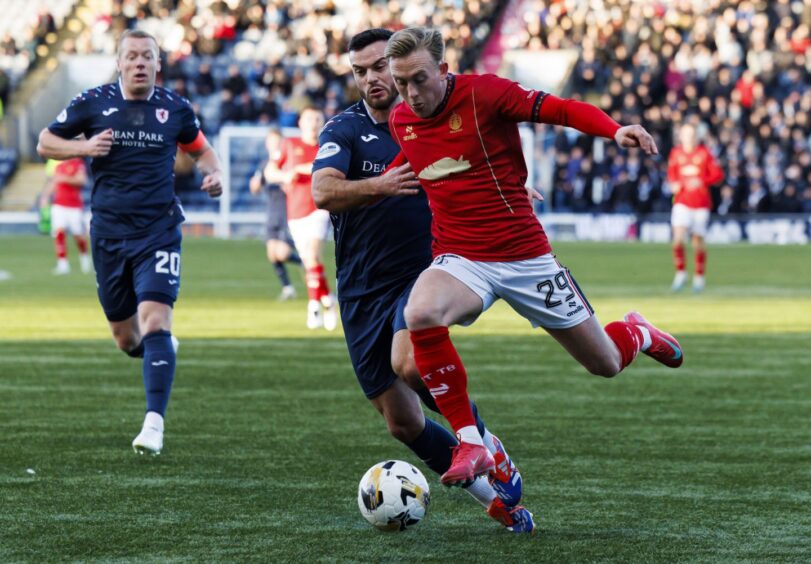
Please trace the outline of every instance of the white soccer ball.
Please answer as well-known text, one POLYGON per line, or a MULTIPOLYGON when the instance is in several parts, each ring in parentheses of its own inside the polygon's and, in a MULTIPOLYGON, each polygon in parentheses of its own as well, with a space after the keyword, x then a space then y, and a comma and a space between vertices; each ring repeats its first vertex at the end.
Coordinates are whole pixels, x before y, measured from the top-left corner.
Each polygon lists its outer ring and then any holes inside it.
POLYGON ((387 460, 374 465, 364 475, 360 482, 358 490, 358 505, 361 513, 367 521, 379 529, 389 531, 401 531, 414 526, 422 520, 428 508, 430 497, 428 484, 423 474, 411 464, 397 460, 387 460))

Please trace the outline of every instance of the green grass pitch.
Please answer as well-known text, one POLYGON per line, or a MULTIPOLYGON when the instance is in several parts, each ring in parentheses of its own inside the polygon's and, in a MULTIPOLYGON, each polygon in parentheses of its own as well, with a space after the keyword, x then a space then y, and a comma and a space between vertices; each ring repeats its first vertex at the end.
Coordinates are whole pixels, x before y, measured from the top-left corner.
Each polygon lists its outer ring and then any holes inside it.
POLYGON ((354 378, 341 335, 304 330, 304 300, 282 304, 261 243, 187 239, 184 245, 182 290, 175 314, 175 333, 182 341, 163 454, 153 459, 136 456, 129 446, 142 421, 144 399, 139 364, 115 350, 88 275, 51 276, 52 252, 48 238, 0 238, 0 269, 13 275, 0 286, 0 562, 44 561, 489 562, 685 562, 809 562, 811 549, 811 247, 723 246, 709 248, 708 290, 700 295, 670 295, 670 253, 666 246, 631 244, 557 244, 558 259, 570 267, 604 324, 634 307, 679 337, 687 353, 684 367, 672 372, 644 356, 614 380, 587 376, 552 340, 501 305, 486 313, 474 327, 453 332, 470 375, 470 390, 490 428, 501 437, 524 474, 526 506, 536 515, 540 534, 518 538, 504 531, 463 491, 446 489, 423 467, 432 489, 432 504, 424 523, 400 535, 377 532, 362 519, 356 507, 356 484, 369 465, 391 457, 418 463, 407 449, 388 436, 382 420, 364 398, 354 378))

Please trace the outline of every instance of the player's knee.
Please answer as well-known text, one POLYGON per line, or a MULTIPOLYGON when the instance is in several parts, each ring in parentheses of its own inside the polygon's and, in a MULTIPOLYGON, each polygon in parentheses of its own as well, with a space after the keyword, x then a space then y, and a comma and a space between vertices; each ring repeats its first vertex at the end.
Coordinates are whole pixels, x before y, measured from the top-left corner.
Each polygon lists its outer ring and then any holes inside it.
POLYGON ((611 378, 615 376, 620 372, 622 368, 619 361, 615 361, 614 359, 609 359, 600 359, 585 366, 590 373, 594 375, 606 378, 611 378))
POLYGON ((412 387, 411 382, 416 381, 421 382, 420 375, 413 358, 411 355, 392 356, 392 368, 395 374, 407 382, 412 387))
POLYGON ((408 328, 412 330, 417 330, 442 325, 443 312, 439 308, 426 304, 414 303, 410 303, 405 307, 404 315, 408 328))
POLYGON ((141 340, 139 335, 131 333, 122 333, 120 334, 115 334, 114 337, 117 347, 123 352, 128 355, 132 352, 138 349, 141 340))
POLYGON ((424 425, 422 421, 416 417, 409 417, 407 418, 387 419, 387 425, 389 433, 397 440, 406 444, 413 442, 420 434, 424 425))

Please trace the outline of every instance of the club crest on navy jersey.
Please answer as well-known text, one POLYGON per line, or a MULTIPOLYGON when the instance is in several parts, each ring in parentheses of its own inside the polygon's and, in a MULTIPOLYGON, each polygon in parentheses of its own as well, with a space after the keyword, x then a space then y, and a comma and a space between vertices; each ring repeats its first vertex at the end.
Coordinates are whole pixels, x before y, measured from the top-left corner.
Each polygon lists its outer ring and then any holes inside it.
POLYGON ((167 122, 169 117, 169 111, 163 108, 159 108, 155 110, 156 117, 159 122, 163 124, 167 122))

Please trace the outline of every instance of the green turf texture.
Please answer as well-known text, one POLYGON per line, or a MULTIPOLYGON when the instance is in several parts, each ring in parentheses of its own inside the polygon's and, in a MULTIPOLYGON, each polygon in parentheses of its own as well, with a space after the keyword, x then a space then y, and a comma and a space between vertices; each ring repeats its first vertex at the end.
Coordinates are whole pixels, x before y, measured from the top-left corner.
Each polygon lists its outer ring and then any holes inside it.
POLYGON ((49 238, 0 238, 0 268, 13 275, 0 286, 0 561, 175 561, 353 562, 357 561, 512 562, 809 562, 811 553, 811 247, 711 246, 707 290, 701 295, 669 293, 670 255, 667 246, 632 244, 557 244, 558 258, 570 268, 605 324, 634 307, 676 335, 685 348, 686 364, 674 372, 643 356, 616 379, 606 380, 585 374, 551 339, 499 304, 468 329, 454 329, 453 336, 470 375, 470 390, 490 428, 501 437, 524 474, 526 506, 535 513, 540 534, 519 537, 502 530, 465 492, 448 489, 392 437, 357 385, 341 335, 304 329, 305 300, 282 303, 261 243, 188 239, 184 244, 182 289, 173 331, 182 340, 163 453, 155 459, 134 455, 129 444, 141 424, 144 402, 139 363, 115 351, 89 275, 52 276, 53 257, 49 238), (429 479, 433 501, 424 523, 405 533, 380 533, 362 519, 356 505, 357 482, 368 467, 390 457, 417 463, 429 479))

